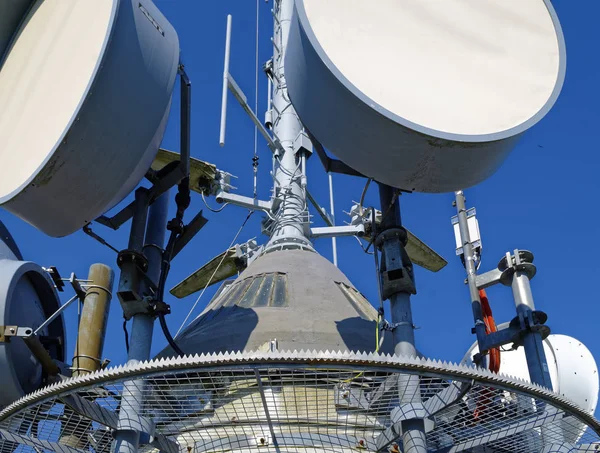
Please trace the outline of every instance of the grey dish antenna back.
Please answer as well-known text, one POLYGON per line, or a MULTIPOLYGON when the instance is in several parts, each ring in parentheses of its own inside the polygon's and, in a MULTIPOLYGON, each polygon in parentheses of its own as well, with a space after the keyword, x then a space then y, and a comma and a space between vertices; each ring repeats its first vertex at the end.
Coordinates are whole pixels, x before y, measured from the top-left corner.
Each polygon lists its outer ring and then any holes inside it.
POLYGON ((562 87, 566 66, 565 46, 559 22, 549 0, 534 0, 523 2, 488 0, 472 2, 442 1, 381 0, 374 4, 357 0, 296 0, 286 57, 286 80, 291 100, 303 123, 315 138, 348 165, 367 176, 394 187, 418 192, 448 192, 475 185, 493 174, 514 147, 519 136, 541 119, 553 105, 562 87))
POLYGON ((0 63, 0 105, 4 106, 0 120, 0 134, 4 142, 0 156, 4 175, 0 184, 0 205, 50 236, 66 236, 98 217, 123 199, 142 179, 156 155, 166 126, 179 60, 179 42, 175 30, 150 0, 114 0, 92 1, 66 0, 36 0, 23 18, 18 18, 26 9, 26 2, 12 0, 0 7, 0 13, 11 13, 0 20, 0 45, 11 43, 0 63))

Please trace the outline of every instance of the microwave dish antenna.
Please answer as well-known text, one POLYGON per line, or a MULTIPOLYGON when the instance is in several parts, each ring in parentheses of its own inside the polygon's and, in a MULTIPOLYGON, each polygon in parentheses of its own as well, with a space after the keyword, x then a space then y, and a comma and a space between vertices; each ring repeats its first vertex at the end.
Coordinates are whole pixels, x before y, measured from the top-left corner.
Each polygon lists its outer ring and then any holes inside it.
POLYGON ((0 221, 0 367, 3 371, 0 377, 0 408, 8 405, 27 394, 39 389, 46 384, 46 379, 44 367, 35 352, 41 350, 39 346, 45 349, 49 359, 63 362, 65 358, 65 329, 63 317, 59 315, 49 322, 53 314, 59 312, 60 302, 53 281, 45 270, 33 262, 25 261, 11 235, 4 225, 0 221))
POLYGON ((302 122, 314 137, 350 167, 382 183, 408 191, 429 192, 448 192, 475 185, 493 174, 513 149, 519 137, 542 118, 554 104, 562 88, 566 67, 565 44, 560 25, 550 0, 519 2, 488 0, 475 2, 445 1, 382 0, 376 6, 357 0, 296 0, 285 61, 289 95, 302 122))
MULTIPOLYGON (((57 0, 36 0, 21 22, 0 65, 0 104, 4 107, 0 122, 0 134, 4 141, 0 157, 4 173, 0 186, 0 205, 48 235, 58 237, 70 234, 107 211, 130 193, 144 176, 158 150, 167 122, 173 88, 179 64, 179 42, 175 30, 150 0, 103 0, 99 1, 57 0)), ((10 23, 15 24, 18 13, 10 23)))

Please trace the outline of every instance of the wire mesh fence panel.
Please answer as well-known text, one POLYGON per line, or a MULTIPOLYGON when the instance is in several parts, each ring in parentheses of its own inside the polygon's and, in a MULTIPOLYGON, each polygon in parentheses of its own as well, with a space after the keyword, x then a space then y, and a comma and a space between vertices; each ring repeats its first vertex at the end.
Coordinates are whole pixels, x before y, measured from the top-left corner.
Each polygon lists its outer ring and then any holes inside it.
POLYGON ((323 353, 282 353, 275 352, 194 357, 163 360, 107 370, 88 376, 59 382, 20 400, 0 413, 0 453, 25 452, 105 453, 115 449, 114 433, 120 430, 140 431, 140 451, 223 452, 228 451, 285 452, 336 451, 344 450, 402 452, 402 421, 415 416, 424 418, 428 452, 480 451, 515 452, 538 452, 544 447, 578 444, 577 451, 598 451, 600 426, 595 419, 559 396, 539 387, 472 368, 423 360, 374 355, 323 353))

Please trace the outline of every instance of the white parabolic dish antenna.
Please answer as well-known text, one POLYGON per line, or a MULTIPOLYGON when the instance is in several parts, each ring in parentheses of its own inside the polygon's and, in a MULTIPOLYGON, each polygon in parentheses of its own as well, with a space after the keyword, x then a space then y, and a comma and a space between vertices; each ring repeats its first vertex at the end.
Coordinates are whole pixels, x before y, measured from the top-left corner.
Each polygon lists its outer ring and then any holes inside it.
POLYGON ((455 190, 477 184, 494 173, 514 146, 517 138, 546 114, 557 98, 562 87, 566 65, 565 46, 559 22, 549 0, 380 0, 376 2, 357 0, 296 0, 285 63, 287 84, 292 103, 310 133, 347 164, 369 177, 399 188, 427 192, 442 192, 455 190))
MULTIPOLYGON (((544 349, 548 363, 549 371, 554 392, 566 398, 588 413, 593 414, 596 408, 598 400, 599 384, 598 368, 593 356, 586 346, 574 338, 565 335, 551 334, 543 342, 544 349)), ((523 347, 516 350, 509 350, 501 352, 501 361, 500 370, 502 374, 530 381, 525 353, 523 347)), ((472 358, 479 350, 476 342, 474 343, 463 359, 463 363, 472 364, 472 358)), ((564 440, 576 443, 579 438, 569 438, 564 440)), ((579 436, 583 433, 584 428, 583 424, 579 436)), ((506 324, 497 327, 504 328, 506 324)), ((576 434, 573 431, 570 435, 576 434)))
POLYGON ((0 205, 51 236, 63 236, 73 232, 109 209, 126 196, 144 176, 158 149, 166 125, 179 59, 179 46, 176 32, 150 0, 36 0, 16 33, 0 67, 0 135, 3 141, 0 157, 3 176, 0 180, 0 205))

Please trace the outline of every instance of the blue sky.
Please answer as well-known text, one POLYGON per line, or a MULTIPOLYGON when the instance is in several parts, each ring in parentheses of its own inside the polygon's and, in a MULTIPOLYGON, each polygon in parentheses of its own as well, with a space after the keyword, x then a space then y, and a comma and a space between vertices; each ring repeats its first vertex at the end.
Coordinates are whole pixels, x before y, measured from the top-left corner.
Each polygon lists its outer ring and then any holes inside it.
MULTIPOLYGON (((482 271, 493 268, 506 251, 521 248, 534 251, 538 274, 532 282, 536 307, 548 313, 551 331, 570 335, 585 343, 596 358, 600 358, 600 343, 596 334, 600 311, 596 284, 600 274, 599 201, 600 196, 598 142, 600 64, 598 60, 600 3, 596 0, 554 0, 566 36, 568 59, 566 84, 554 109, 523 138, 501 169, 490 179, 466 192, 468 206, 476 206, 484 245, 482 271)), ((183 61, 193 84, 192 154, 238 176, 239 193, 252 195, 253 126, 231 96, 228 113, 227 142, 224 148, 218 146, 220 102, 226 13, 234 14, 231 71, 253 105, 255 64, 255 2, 250 0, 205 1, 197 0, 154 0, 179 33, 183 61)), ((403 219, 407 227, 447 259, 450 264, 436 275, 417 268, 418 293, 412 300, 419 349, 428 356, 458 362, 474 340, 470 332, 473 323, 463 267, 454 253, 454 241, 450 218, 454 214, 452 194, 414 194, 401 196, 403 219)), ((114 253, 80 232, 61 239, 51 239, 4 211, 0 211, 0 219, 8 226, 26 258, 45 266, 56 265, 65 277, 72 271, 84 279, 91 263, 104 262, 117 270, 114 253)), ((228 246, 247 214, 244 209, 229 206, 217 215, 203 209, 209 223, 173 263, 168 289, 228 246)), ((378 305, 373 257, 364 254, 353 238, 338 239, 339 267, 373 304, 378 305)), ((121 309, 116 298, 112 306, 104 356, 116 364, 126 361, 121 309)), ((348 220, 344 213, 360 196, 365 180, 335 174, 336 214, 338 222, 348 220)), ((514 306, 509 288, 496 287, 487 291, 498 323, 509 320, 514 316, 514 306)), ((309 188, 322 205, 328 206, 327 178, 316 156, 308 162, 309 188)), ((271 4, 260 0, 260 65, 270 57, 271 4)), ((271 156, 264 142, 259 139, 259 197, 269 198, 271 156)), ((174 313, 166 319, 175 332, 196 299, 196 295, 183 300, 167 297, 174 313)), ((175 95, 170 122, 162 147, 178 151, 178 99, 175 95)), ((93 229, 118 248, 126 248, 127 226, 114 233, 96 224, 93 229)), ((260 215, 254 215, 242 233, 239 242, 255 237, 260 241, 267 240, 260 232, 260 215)), ((68 334, 67 355, 73 354, 77 318, 76 309, 69 309, 66 317, 68 334)), ((264 113, 266 102, 266 79, 260 74, 259 117, 264 113)), ((166 343, 157 324, 152 351, 156 354, 166 343)), ((330 240, 318 240, 316 247, 326 258, 331 258, 330 240)), ((204 207, 201 198, 194 195, 187 219, 204 207)), ((192 316, 200 314, 216 287, 205 293, 192 316)), ((366 205, 377 204, 377 193, 373 185, 366 198, 366 205)), ((72 294, 64 293, 63 301, 72 294)))

